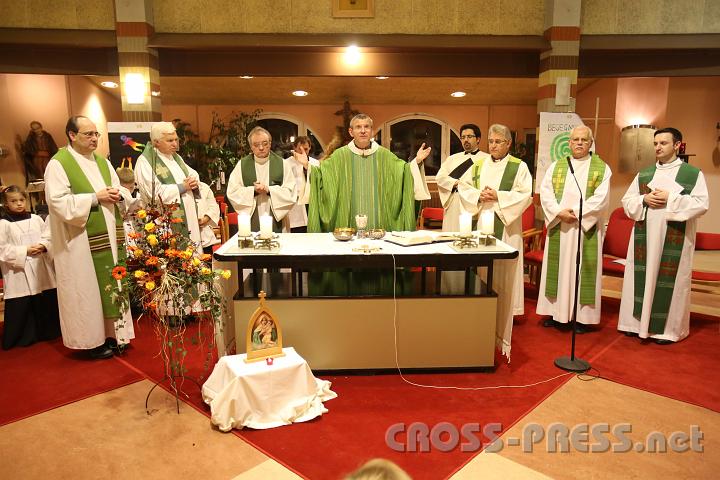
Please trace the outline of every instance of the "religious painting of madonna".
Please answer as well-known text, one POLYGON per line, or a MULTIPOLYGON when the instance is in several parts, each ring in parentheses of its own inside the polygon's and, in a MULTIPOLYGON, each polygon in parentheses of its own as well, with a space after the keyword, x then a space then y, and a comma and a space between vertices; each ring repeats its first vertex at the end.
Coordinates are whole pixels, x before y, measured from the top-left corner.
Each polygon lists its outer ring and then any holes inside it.
POLYGON ((265 292, 261 291, 259 295, 260 300, 259 305, 249 320, 246 336, 246 362, 251 362, 269 358, 283 356, 282 347, 282 331, 278 320, 265 303, 265 292))

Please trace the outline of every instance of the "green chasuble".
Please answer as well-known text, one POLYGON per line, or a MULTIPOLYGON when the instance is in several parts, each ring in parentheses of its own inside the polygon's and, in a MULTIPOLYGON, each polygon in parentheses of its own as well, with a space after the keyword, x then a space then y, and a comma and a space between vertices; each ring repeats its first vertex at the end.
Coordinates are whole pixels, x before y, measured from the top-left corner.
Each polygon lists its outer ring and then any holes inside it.
MULTIPOLYGON (((104 318, 118 320, 122 315, 117 305, 112 302, 110 293, 107 289, 115 281, 112 277, 111 272, 115 265, 112 253, 106 220, 99 204, 90 209, 86 226, 91 255, 98 284, 104 318)), ((80 166, 67 148, 63 147, 52 157, 61 164, 69 180, 73 194, 95 193, 95 190, 80 166)), ((114 205, 115 223, 115 231, 117 247, 118 263, 125 259, 124 230, 122 218, 118 207, 114 205)), ((94 153, 94 158, 106 186, 112 186, 110 170, 107 160, 94 153)))
MULTIPOLYGON (((662 334, 665 330, 669 310, 685 239, 686 222, 676 221, 668 221, 652 303, 648 330, 652 334, 662 334)), ((646 221, 647 207, 644 207, 643 219, 634 223, 634 301, 633 316, 638 319, 641 317, 644 298, 646 281, 647 237, 646 221)), ((700 170, 686 163, 682 163, 675 177, 675 182, 684 187, 680 195, 690 195, 695 186, 700 170)), ((638 177, 639 192, 644 195, 651 191, 648 185, 652 180, 656 172, 656 164, 639 172, 638 177)))
POLYGON ((318 167, 313 168, 310 181, 311 189, 308 222, 308 232, 330 232, 339 227, 355 227, 355 214, 367 214, 368 221, 367 228, 382 228, 388 231, 402 231, 415 230, 416 226, 414 185, 409 164, 396 156, 386 148, 380 147, 372 154, 366 157, 353 153, 347 145, 338 149, 318 167))
MULTIPOLYGON (((583 232, 581 262, 579 303, 583 305, 595 305, 597 271, 598 263, 598 245, 597 224, 586 232, 583 232)), ((561 221, 547 231, 548 247, 545 292, 546 297, 557 298, 560 249, 561 221)), ((586 190, 584 194, 585 201, 592 196, 605 177, 605 170, 607 166, 596 153, 591 156, 587 179, 586 190)), ((568 164, 564 159, 553 163, 552 181, 553 189, 557 201, 560 202, 563 196, 568 168, 568 164)), ((583 228, 578 224, 578 228, 583 228)))

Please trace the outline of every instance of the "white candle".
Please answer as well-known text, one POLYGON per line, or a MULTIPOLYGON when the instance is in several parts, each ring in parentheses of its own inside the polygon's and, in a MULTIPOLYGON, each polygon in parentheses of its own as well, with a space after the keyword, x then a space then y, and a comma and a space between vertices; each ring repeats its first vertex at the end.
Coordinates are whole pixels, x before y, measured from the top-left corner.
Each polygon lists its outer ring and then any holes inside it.
POLYGON ((238 217, 238 235, 241 237, 249 237, 251 234, 251 223, 250 216, 246 214, 240 214, 238 217))
POLYGON ((494 211, 490 209, 486 209, 481 212, 480 217, 480 227, 481 233, 486 235, 490 235, 494 233, 494 211))
POLYGON ((468 213, 461 213, 459 217, 459 233, 462 235, 471 235, 472 216, 468 213))
POLYGON ((260 218, 260 239, 267 239, 272 238, 273 233, 272 230, 272 217, 269 215, 261 215, 260 218))
POLYGON ((363 214, 359 214, 355 216, 356 224, 357 228, 360 229, 365 229, 367 225, 367 216, 363 214))

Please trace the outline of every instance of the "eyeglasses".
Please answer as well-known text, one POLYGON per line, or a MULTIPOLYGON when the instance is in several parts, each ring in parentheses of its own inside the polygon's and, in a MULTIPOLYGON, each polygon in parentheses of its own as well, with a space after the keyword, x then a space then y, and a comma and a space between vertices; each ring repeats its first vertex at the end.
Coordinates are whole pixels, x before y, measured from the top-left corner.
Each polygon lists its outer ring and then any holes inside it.
POLYGON ((265 148, 269 146, 271 144, 267 141, 262 141, 264 142, 254 143, 251 145, 255 148, 265 148))
POLYGON ((461 140, 471 139, 476 138, 476 135, 464 135, 460 136, 461 140))
POLYGON ((84 132, 78 132, 78 134, 80 134, 86 137, 86 138, 90 138, 95 137, 99 138, 102 136, 101 132, 95 131, 88 131, 84 132))
POLYGON ((502 139, 500 140, 493 139, 489 139, 488 142, 489 145, 494 145, 492 144, 501 145, 508 142, 507 141, 502 139))
POLYGON ((573 143, 590 143, 590 141, 589 139, 579 138, 572 138, 569 140, 573 143))

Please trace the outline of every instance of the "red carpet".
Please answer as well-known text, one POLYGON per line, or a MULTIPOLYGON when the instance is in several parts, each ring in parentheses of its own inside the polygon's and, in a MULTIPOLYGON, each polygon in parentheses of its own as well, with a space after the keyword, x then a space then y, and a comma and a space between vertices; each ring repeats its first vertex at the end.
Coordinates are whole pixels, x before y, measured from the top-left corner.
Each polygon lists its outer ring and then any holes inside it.
MULTIPOLYGON (((336 479, 373 457, 384 457, 396 462, 416 479, 435 479, 450 476, 478 452, 462 452, 459 446, 446 453, 433 448, 430 452, 397 453, 385 444, 387 428, 397 423, 423 422, 431 428, 441 422, 448 422, 458 429, 468 423, 500 423, 505 431, 565 382, 570 375, 527 388, 470 391, 421 388, 407 384, 397 375, 327 377, 340 397, 326 403, 329 413, 314 421, 263 431, 245 430, 234 433, 296 472, 311 479, 336 479)), ((618 301, 604 298, 602 324, 596 333, 577 336, 577 356, 590 361, 604 378, 720 411, 720 392, 712 373, 720 362, 717 352, 720 348, 719 321, 713 317, 693 316, 691 334, 685 341, 669 346, 642 344, 638 339, 625 337, 616 330, 618 301)), ((146 321, 136 327, 137 338, 127 355, 113 361, 77 361, 57 342, 0 353, 3 388, 0 392, 0 424, 137 380, 136 368, 157 381, 163 377, 162 362, 156 356, 158 345, 154 330, 146 321), (33 399, 18 406, 17 398, 33 399)), ((512 364, 499 361, 495 373, 474 373, 407 375, 410 380, 424 384, 467 387, 529 384, 562 374, 552 363, 556 357, 569 354, 571 333, 541 326, 542 319, 535 314, 535 301, 530 297, 526 302, 526 316, 516 319, 513 337, 512 364)), ((202 349, 186 340, 188 376, 209 375, 203 367, 207 356, 207 347, 202 349)), ((199 389, 188 382, 183 390, 190 395, 189 402, 208 415, 210 409, 202 403, 199 389)), ((197 337, 197 326, 189 326, 188 335, 197 337)), ((403 442, 407 436, 398 433, 395 440, 403 442)))
POLYGON ((141 374, 128 368, 116 359, 96 360, 88 360, 83 353, 75 352, 62 346, 61 339, 48 342, 40 342, 28 347, 17 347, 7 351, 0 350, 0 425, 2 425, 138 381, 144 378, 141 374))

